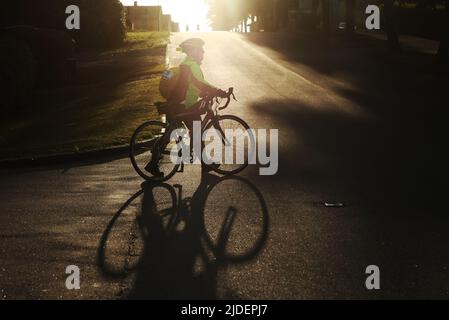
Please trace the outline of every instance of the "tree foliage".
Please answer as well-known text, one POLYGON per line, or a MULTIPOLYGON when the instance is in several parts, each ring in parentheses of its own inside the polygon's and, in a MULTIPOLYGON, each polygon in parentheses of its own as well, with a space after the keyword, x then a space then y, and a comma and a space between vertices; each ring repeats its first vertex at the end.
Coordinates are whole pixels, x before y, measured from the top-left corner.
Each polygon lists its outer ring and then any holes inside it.
POLYGON ((298 2, 295 0, 209 0, 210 6, 209 18, 212 20, 212 27, 216 30, 228 30, 239 25, 250 16, 257 16, 259 21, 264 29, 277 29, 277 22, 281 23, 281 24, 287 21, 288 9, 295 6, 298 2))

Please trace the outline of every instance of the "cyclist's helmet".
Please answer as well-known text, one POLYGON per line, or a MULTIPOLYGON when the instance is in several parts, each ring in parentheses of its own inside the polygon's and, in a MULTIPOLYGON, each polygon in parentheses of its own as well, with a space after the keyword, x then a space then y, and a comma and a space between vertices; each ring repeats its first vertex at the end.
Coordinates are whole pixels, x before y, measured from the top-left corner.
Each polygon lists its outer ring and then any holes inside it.
POLYGON ((182 52, 186 53, 190 50, 189 49, 197 48, 201 48, 204 47, 205 43, 202 39, 198 38, 192 38, 187 40, 186 40, 180 44, 180 49, 181 47, 182 52))

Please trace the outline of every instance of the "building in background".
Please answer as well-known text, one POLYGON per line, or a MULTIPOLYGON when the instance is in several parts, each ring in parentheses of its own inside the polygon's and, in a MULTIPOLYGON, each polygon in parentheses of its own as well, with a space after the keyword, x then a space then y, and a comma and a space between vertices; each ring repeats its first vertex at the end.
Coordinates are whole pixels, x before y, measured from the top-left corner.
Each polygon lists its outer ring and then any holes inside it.
POLYGON ((171 31, 174 32, 180 32, 180 28, 179 23, 175 22, 172 21, 171 24, 171 31))
POLYGON ((139 6, 137 1, 135 1, 133 6, 125 6, 126 18, 126 23, 129 31, 158 31, 179 32, 179 24, 172 22, 171 15, 164 15, 161 6, 139 6))
POLYGON ((128 30, 135 31, 139 30, 152 31, 161 31, 161 26, 162 6, 138 6, 138 2, 134 1, 134 6, 125 6, 126 16, 126 22, 128 30))
POLYGON ((166 31, 171 32, 171 15, 167 14, 163 14, 161 17, 161 27, 160 31, 166 31))

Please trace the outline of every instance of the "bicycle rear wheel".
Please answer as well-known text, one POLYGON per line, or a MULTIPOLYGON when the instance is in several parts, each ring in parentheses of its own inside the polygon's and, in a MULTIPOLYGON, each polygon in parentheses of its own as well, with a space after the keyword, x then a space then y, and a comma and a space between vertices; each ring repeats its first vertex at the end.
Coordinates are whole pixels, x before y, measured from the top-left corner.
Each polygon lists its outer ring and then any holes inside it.
POLYGON ((176 141, 170 138, 163 151, 160 145, 163 136, 167 129, 167 124, 159 121, 148 121, 138 127, 132 137, 130 145, 130 156, 131 162, 134 168, 139 175, 146 180, 160 182, 168 180, 177 172, 179 165, 176 161, 172 161, 178 157, 179 157, 180 153, 177 148, 176 141), (146 170, 146 166, 149 164, 153 157, 159 155, 159 159, 156 160, 160 171, 163 173, 163 177, 157 177, 146 170))
POLYGON ((206 140, 204 143, 203 156, 203 163, 212 170, 220 174, 227 175, 231 175, 239 173, 247 167, 250 159, 254 157, 256 152, 254 135, 247 123, 239 117, 231 115, 215 116, 204 128, 206 140))

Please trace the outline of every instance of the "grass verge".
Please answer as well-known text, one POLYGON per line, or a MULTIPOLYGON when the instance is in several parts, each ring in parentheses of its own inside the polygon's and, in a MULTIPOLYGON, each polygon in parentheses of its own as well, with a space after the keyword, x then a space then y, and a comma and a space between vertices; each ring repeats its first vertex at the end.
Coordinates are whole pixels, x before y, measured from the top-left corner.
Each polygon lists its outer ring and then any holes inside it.
POLYGON ((129 143, 130 138, 136 127, 146 120, 157 118, 157 113, 153 105, 154 101, 161 100, 158 90, 159 77, 165 66, 166 45, 169 37, 169 33, 143 32, 128 33, 124 46, 111 51, 80 56, 77 74, 69 84, 55 88, 43 88, 36 90, 30 105, 25 109, 5 116, 0 119, 0 159, 7 159, 19 157, 30 157, 62 153, 79 152, 110 147, 129 143))

